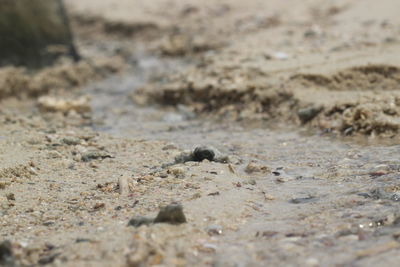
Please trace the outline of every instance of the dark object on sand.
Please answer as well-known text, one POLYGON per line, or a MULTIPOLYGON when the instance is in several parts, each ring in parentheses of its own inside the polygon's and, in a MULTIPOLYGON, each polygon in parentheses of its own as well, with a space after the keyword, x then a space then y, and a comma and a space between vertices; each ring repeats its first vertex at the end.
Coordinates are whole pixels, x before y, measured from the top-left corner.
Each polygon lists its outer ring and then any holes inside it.
POLYGON ((213 149, 208 147, 202 146, 200 147, 196 147, 193 153, 194 159, 196 161, 202 161, 205 159, 210 160, 208 161, 213 161, 215 156, 215 153, 213 149))
POLYGON ((140 216, 134 217, 128 222, 128 226, 131 226, 138 227, 142 225, 150 225, 156 223, 167 223, 176 225, 178 224, 187 223, 186 218, 183 212, 183 208, 182 205, 173 203, 160 209, 160 210, 156 218, 152 219, 153 218, 144 217, 140 216))
POLYGON ((186 219, 184 214, 182 205, 178 204, 171 204, 167 206, 160 209, 160 211, 157 216, 154 220, 154 223, 164 223, 177 224, 186 223, 186 219))
POLYGON ((25 66, 31 68, 40 68, 52 64, 55 60, 61 56, 68 56, 75 60, 79 60, 79 56, 75 48, 66 11, 62 0, 1 0, 0 5, 0 66, 9 65, 25 66))
POLYGON ((16 266, 14 256, 12 250, 12 245, 10 241, 7 240, 0 243, 0 266, 16 266))

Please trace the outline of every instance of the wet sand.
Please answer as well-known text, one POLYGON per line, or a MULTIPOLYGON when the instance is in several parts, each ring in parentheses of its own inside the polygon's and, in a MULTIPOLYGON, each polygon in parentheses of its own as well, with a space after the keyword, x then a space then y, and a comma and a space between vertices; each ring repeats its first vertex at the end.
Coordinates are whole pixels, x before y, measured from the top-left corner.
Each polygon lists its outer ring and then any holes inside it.
POLYGON ((13 254, 12 260, 16 265, 85 266, 375 266, 397 265, 400 242, 398 203, 399 199, 398 92, 400 80, 399 42, 400 22, 395 11, 396 1, 264 1, 150 1, 68 1, 78 48, 85 59, 79 64, 63 60, 54 67, 35 73, 13 68, 0 68, 0 187, 1 241, 11 240, 13 254), (182 204, 187 223, 176 225, 164 223, 134 227, 127 225, 133 216, 155 217, 160 207, 176 202, 182 204), (212 146, 230 159, 227 163, 209 161, 169 164, 177 155, 200 145, 212 146))

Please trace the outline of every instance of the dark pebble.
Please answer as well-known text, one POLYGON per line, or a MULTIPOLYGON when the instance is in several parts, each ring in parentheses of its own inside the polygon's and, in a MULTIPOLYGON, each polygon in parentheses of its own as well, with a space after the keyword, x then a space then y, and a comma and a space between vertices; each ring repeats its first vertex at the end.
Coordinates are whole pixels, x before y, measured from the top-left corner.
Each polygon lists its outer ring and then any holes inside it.
POLYGON ((62 254, 60 253, 56 253, 48 256, 43 257, 40 259, 39 259, 38 263, 41 265, 46 265, 51 263, 54 262, 55 259, 60 255, 62 254))
POLYGON ((311 106, 313 107, 302 108, 304 109, 299 109, 297 113, 299 118, 303 124, 308 122, 315 118, 323 109, 322 107, 317 107, 311 106))
POLYGON ((215 153, 213 149, 212 149, 208 147, 203 146, 199 147, 196 147, 193 153, 194 160, 199 162, 204 160, 206 159, 210 161, 213 161, 215 157, 215 153))
POLYGON ((313 196, 307 196, 309 197, 293 198, 289 201, 289 202, 293 204, 302 204, 316 201, 316 198, 313 196))
POLYGON ((91 239, 85 238, 78 238, 74 241, 77 243, 90 242, 91 242, 91 239))
POLYGON ((185 216, 183 212, 183 207, 179 204, 171 204, 167 206, 162 208, 161 208, 158 214, 155 219, 150 218, 141 216, 137 216, 132 218, 128 223, 128 226, 141 227, 139 226, 146 225, 150 225, 156 223, 161 223, 178 224, 185 223, 187 222, 185 216))
POLYGON ((99 159, 112 158, 112 156, 104 152, 100 151, 91 151, 93 152, 88 152, 83 154, 81 160, 84 162, 88 162, 95 159, 99 159))
POLYGON ((138 216, 133 218, 128 222, 128 226, 138 227, 144 225, 150 225, 154 223, 154 219, 153 219, 146 217, 140 216, 138 216))
POLYGON ((176 224, 187 223, 186 218, 183 212, 183 208, 182 205, 178 204, 171 204, 167 206, 162 208, 161 209, 157 216, 154 220, 154 223, 165 223, 176 224))
POLYGON ((10 241, 7 240, 0 243, 0 266, 16 266, 15 260, 12 249, 12 245, 10 241))

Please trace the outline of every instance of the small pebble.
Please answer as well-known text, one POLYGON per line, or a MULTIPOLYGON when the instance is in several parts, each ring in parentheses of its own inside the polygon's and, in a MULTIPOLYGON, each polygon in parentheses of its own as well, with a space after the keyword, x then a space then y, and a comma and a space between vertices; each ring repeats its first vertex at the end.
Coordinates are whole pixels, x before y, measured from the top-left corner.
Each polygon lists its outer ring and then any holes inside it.
POLYGON ((207 233, 211 236, 216 235, 221 235, 223 232, 223 227, 219 225, 211 225, 206 228, 207 233))
POLYGON ((150 225, 154 223, 154 219, 146 217, 140 216, 136 216, 138 217, 134 217, 128 222, 128 226, 138 227, 144 225, 150 225))
POLYGON ((171 204, 167 206, 160 209, 160 211, 157 216, 154 220, 154 223, 165 223, 176 224, 187 223, 186 218, 183 212, 183 208, 182 205, 178 204, 171 204))
POLYGON ((3 266, 16 266, 15 260, 12 248, 12 245, 10 241, 7 240, 0 243, 0 265, 3 266))

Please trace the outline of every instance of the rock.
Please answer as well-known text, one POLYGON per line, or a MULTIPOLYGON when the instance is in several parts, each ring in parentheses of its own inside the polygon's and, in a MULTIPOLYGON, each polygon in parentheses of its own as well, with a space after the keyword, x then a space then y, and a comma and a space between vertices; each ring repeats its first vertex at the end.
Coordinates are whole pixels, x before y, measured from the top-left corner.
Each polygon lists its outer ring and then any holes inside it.
POLYGON ((61 57, 69 56, 75 60, 79 60, 79 55, 75 49, 66 11, 62 0, 15 0, 11 1, 0 1, 0 36, 7 36, 0 43, 0 66, 11 64, 14 65, 23 65, 29 67, 36 68, 50 65, 61 57))
POLYGON ((15 194, 13 193, 8 193, 6 196, 7 200, 11 201, 15 201, 15 194))
POLYGON ((62 254, 60 253, 56 253, 48 256, 45 256, 39 259, 38 263, 41 265, 46 265, 52 263, 53 263, 56 258, 62 254))
POLYGON ((64 138, 60 141, 63 141, 61 142, 67 145, 71 145, 72 146, 80 144, 80 139, 75 137, 66 137, 64 138))
POLYGON ((370 170, 369 175, 374 176, 380 176, 388 174, 391 170, 390 166, 385 164, 381 164, 376 166, 370 170))
POLYGON ((186 218, 183 212, 183 208, 182 205, 178 204, 171 204, 162 208, 161 208, 158 214, 155 219, 150 218, 141 216, 137 216, 132 218, 128 223, 128 226, 132 226, 137 227, 144 225, 150 225, 156 223, 167 223, 176 225, 178 224, 187 223, 186 218))
POLYGON ((304 124, 310 121, 316 117, 323 109, 323 107, 319 107, 311 106, 312 107, 303 108, 298 110, 297 114, 301 122, 304 124))
POLYGON ((128 226, 138 227, 144 225, 150 225, 154 223, 154 219, 146 217, 140 216, 136 216, 138 217, 134 217, 128 222, 128 226))
POLYGON ((176 224, 187 223, 186 218, 183 212, 183 208, 182 205, 178 204, 171 204, 167 206, 160 209, 160 211, 157 216, 154 220, 154 223, 163 223, 176 224))
POLYGON ((83 153, 81 157, 81 160, 84 162, 88 162, 95 159, 99 159, 112 158, 112 156, 107 153, 103 151, 88 151, 90 152, 83 153))
POLYGON ((185 151, 176 156, 174 164, 184 163, 186 162, 193 161, 200 162, 204 160, 207 160, 222 163, 227 163, 229 162, 229 158, 228 156, 223 154, 216 149, 212 147, 204 146, 198 146, 192 151, 185 151))
POLYGON ((317 200, 318 199, 314 196, 310 195, 305 197, 292 198, 289 202, 293 204, 303 204, 313 202, 317 200))
POLYGON ((101 209, 105 207, 105 203, 101 202, 96 203, 93 207, 93 210, 97 210, 101 209))
POLYGON ((215 157, 215 153, 213 149, 209 147, 204 146, 200 146, 195 148, 193 153, 193 157, 195 161, 199 161, 200 162, 206 159, 210 161, 213 161, 215 157))
POLYGON ((211 225, 206 228, 207 233, 211 236, 216 235, 221 235, 223 232, 223 227, 219 225, 211 225))
POLYGON ((0 243, 0 265, 3 266, 16 266, 15 260, 12 248, 12 245, 10 241, 7 240, 0 243))

